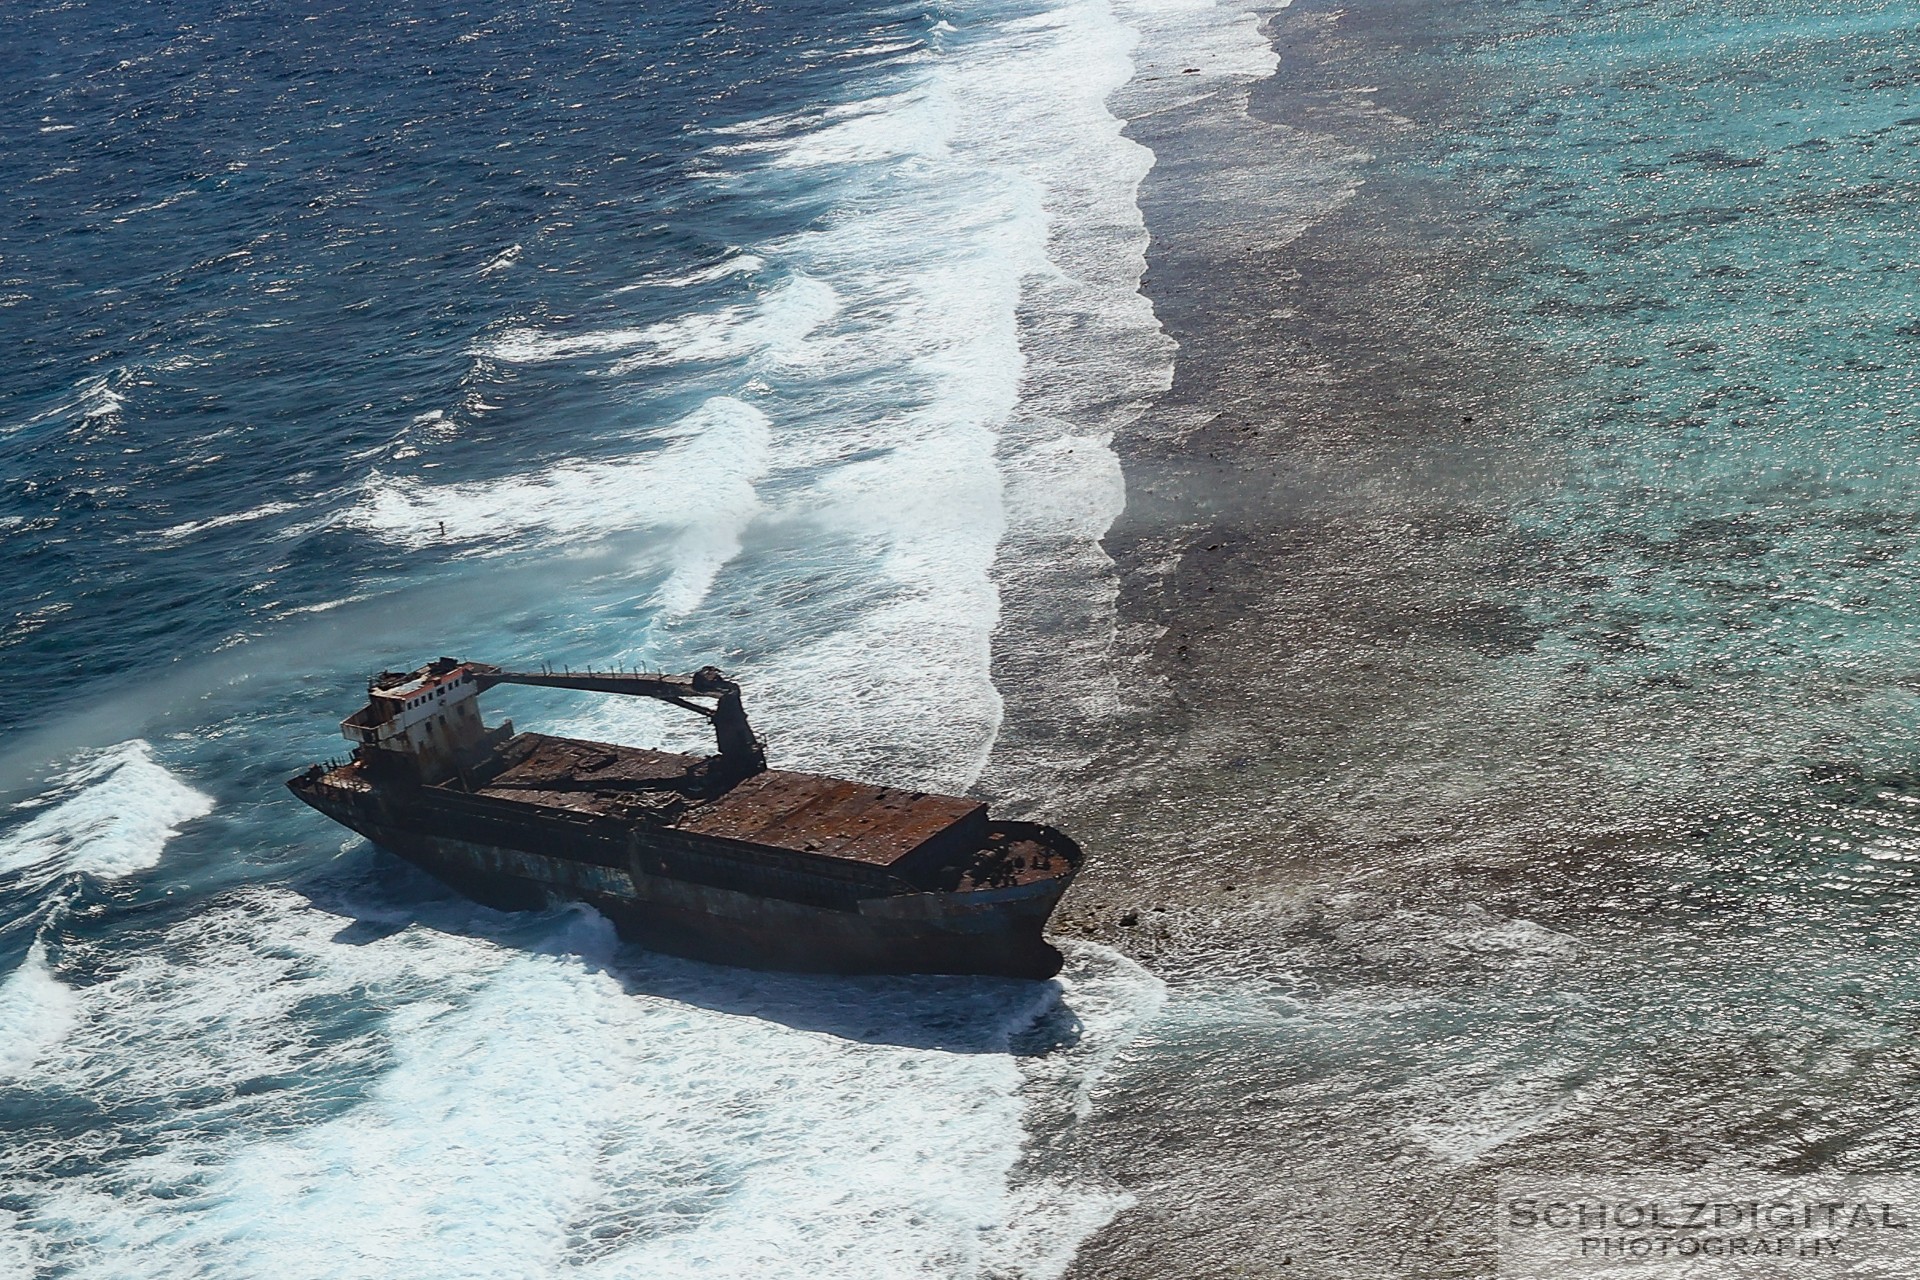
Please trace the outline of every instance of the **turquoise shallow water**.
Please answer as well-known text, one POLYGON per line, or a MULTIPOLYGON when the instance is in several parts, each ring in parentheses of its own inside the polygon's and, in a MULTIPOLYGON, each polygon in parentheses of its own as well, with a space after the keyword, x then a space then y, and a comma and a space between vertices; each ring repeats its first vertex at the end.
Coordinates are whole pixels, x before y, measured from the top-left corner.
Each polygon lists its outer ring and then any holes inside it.
MULTIPOLYGON (((1547 11, 1545 28, 1498 51, 1514 89, 1487 104, 1485 126, 1460 137, 1443 164, 1527 247, 1518 269, 1492 281, 1511 328, 1544 364, 1537 431, 1556 478, 1515 523, 1552 548, 1552 573, 1524 605, 1542 636, 1513 667, 1585 730, 1596 772, 1652 820, 1638 910, 1692 929, 1710 982, 1691 963, 1661 963, 1660 974, 1711 997, 1717 982, 1750 983, 1751 1018, 1790 1027, 1809 1020, 1874 1043, 1878 1071, 1913 1072, 1900 1032, 1917 992, 1912 935, 1920 677, 1920 340, 1920 243, 1910 214, 1920 190, 1920 39, 1901 7, 1673 6, 1547 11)), ((1898 1144, 1882 1132, 1858 1148, 1770 1137, 1772 1157, 1899 1163, 1898 1144)))
POLYGON ((1718 750, 1819 757, 1835 751, 1905 759, 1914 718, 1916 443, 1920 358, 1913 209, 1920 142, 1920 40, 1902 6, 1717 6, 1604 6, 1553 16, 1546 31, 1503 47, 1497 57, 1518 90, 1489 103, 1485 127, 1459 139, 1446 167, 1531 247, 1522 272, 1506 281, 1516 331, 1552 358, 1565 379, 1543 410, 1542 435, 1564 460, 1560 487, 1524 520, 1552 541, 1577 591, 1535 605, 1550 658, 1580 665, 1593 690, 1630 688, 1650 715, 1672 715, 1718 750))

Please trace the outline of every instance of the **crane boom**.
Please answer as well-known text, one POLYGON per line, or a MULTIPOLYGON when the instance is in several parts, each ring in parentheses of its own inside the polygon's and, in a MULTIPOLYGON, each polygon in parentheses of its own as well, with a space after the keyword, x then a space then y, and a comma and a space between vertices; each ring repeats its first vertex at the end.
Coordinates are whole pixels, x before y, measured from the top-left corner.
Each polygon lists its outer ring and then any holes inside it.
POLYGON ((655 698, 705 716, 713 725, 722 767, 737 778, 763 772, 766 767, 764 746, 751 730, 738 685, 712 665, 689 674, 605 672, 512 672, 478 663, 467 663, 481 691, 503 683, 655 698), (713 705, 703 705, 703 700, 711 700, 713 705))

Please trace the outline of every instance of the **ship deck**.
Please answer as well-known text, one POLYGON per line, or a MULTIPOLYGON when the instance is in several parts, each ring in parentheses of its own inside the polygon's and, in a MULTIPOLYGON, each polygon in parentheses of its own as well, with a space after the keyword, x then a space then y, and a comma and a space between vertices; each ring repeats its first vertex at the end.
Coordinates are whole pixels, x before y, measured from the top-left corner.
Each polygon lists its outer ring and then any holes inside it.
POLYGON ((987 843, 986 805, 978 801, 783 770, 766 770, 719 791, 704 757, 525 733, 502 744, 494 758, 506 765, 474 781, 474 795, 595 816, 632 820, 650 816, 656 823, 685 833, 888 868, 928 857, 971 853, 987 843))
MULTIPOLYGON (((900 877, 924 890, 975 891, 1027 885, 1070 874, 1079 861, 1078 849, 1052 829, 1021 822, 988 822, 984 803, 790 771, 768 770, 726 787, 711 775, 712 758, 526 733, 509 738, 454 779, 427 788, 452 795, 468 794, 542 813, 630 822, 751 849, 777 849, 805 860, 852 862, 900 877)), ((386 788, 357 760, 326 769, 319 766, 289 785, 371 795, 386 788)))
POLYGON ((643 795, 677 795, 692 801, 705 788, 705 757, 522 733, 502 745, 494 759, 509 762, 473 789, 475 794, 597 816, 625 816, 628 801, 643 795))

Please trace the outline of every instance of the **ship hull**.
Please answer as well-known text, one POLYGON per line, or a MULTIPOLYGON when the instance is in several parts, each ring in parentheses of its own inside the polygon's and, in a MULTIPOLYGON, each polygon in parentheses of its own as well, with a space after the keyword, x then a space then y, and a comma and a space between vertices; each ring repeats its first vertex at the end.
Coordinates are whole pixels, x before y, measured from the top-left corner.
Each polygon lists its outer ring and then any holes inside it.
POLYGON ((478 902, 502 910, 544 909, 557 901, 582 901, 606 915, 623 938, 650 949, 703 961, 766 969, 844 974, 883 973, 973 974, 1036 979, 1052 977, 1061 968, 1062 954, 1045 940, 1041 930, 1071 877, 998 889, 864 897, 830 906, 773 897, 651 873, 659 861, 643 851, 621 858, 580 858, 530 839, 527 847, 449 835, 395 820, 394 805, 366 797, 354 800, 321 792, 299 793, 307 803, 478 902))

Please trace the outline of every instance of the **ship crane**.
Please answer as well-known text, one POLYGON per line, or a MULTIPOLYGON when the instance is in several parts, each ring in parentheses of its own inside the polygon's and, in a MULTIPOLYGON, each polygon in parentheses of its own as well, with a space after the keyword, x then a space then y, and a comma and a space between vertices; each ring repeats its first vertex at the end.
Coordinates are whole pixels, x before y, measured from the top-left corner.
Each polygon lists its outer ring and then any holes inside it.
POLYGON ((464 664, 472 673, 479 693, 503 683, 655 698, 707 717, 714 729, 722 769, 733 778, 743 778, 766 771, 764 744, 753 734, 744 707, 739 686, 716 667, 708 666, 686 675, 614 672, 512 672, 475 662, 464 664))

